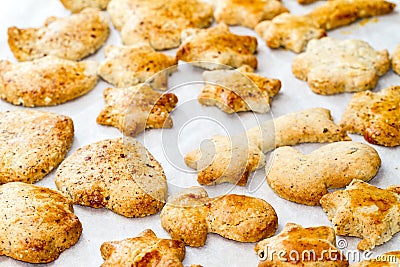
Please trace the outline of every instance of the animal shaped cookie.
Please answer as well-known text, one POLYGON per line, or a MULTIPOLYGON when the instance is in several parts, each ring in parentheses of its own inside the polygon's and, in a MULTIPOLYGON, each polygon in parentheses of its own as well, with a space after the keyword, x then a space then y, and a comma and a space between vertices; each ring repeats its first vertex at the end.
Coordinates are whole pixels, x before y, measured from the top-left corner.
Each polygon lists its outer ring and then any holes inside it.
POLYGON ((394 86, 382 90, 376 93, 368 91, 355 94, 350 101, 342 117, 341 123, 340 123, 344 130, 353 133, 361 134, 369 143, 391 147, 400 145, 400 86, 394 86))
POLYGON ((354 263, 349 266, 354 267, 395 267, 399 266, 400 262, 400 251, 391 251, 389 252, 388 252, 378 256, 374 259, 364 260, 360 262, 354 263))
POLYGON ((310 227, 304 228, 296 223, 287 223, 282 231, 278 235, 262 240, 255 245, 255 250, 260 260, 259 267, 276 266, 315 266, 326 267, 335 266, 339 267, 342 266, 347 267, 349 263, 346 258, 336 246, 336 238, 334 230, 330 227, 326 226, 310 227))
POLYGON ((104 92, 104 97, 106 102, 106 106, 101 112, 97 118, 97 123, 104 125, 109 125, 117 128, 123 133, 128 136, 135 136, 149 128, 170 128, 173 126, 173 122, 169 114, 175 107, 178 101, 176 95, 171 93, 162 94, 155 91, 147 84, 140 84, 132 87, 122 88, 107 88, 104 92))
POLYGON ((133 238, 129 238, 119 241, 112 241, 103 243, 100 249, 104 262, 101 267, 124 266, 170 266, 183 267, 182 261, 183 261, 185 254, 185 245, 183 241, 171 239, 164 239, 158 238, 152 230, 148 229, 133 238))
POLYGON ((169 197, 168 202, 161 212, 161 222, 162 226, 170 235, 174 239, 182 240, 187 245, 195 247, 199 247, 205 244, 208 233, 215 233, 225 238, 241 242, 255 242, 273 235, 277 229, 278 219, 275 211, 271 205, 264 200, 248 196, 231 194, 209 199, 207 192, 202 187, 191 187, 173 196, 169 197))
POLYGON ((72 154, 61 164, 56 173, 55 180, 58 189, 72 200, 74 204, 89 206, 95 208, 106 208, 126 217, 142 217, 157 213, 164 205, 167 193, 167 188, 166 179, 162 167, 146 149, 137 141, 132 138, 127 137, 123 138, 103 140, 80 148, 72 154))
POLYGON ((70 10, 74 13, 78 13, 84 9, 89 7, 101 9, 106 9, 107 5, 108 4, 110 0, 61 0, 61 2, 64 6, 66 8, 70 10))
POLYGON ((234 68, 238 68, 244 65, 247 65, 254 69, 257 69, 257 59, 255 55, 257 48, 257 39, 252 36, 242 36, 231 33, 227 25, 223 23, 221 23, 214 27, 206 29, 188 29, 182 32, 181 39, 182 39, 182 43, 178 49, 176 55, 177 59, 180 60, 192 63, 192 64, 209 70, 220 69, 225 69, 227 65, 234 68))
POLYGON ((313 92, 319 94, 328 95, 346 92, 357 92, 372 89, 376 86, 378 79, 387 72, 390 66, 388 50, 376 51, 367 43, 360 40, 337 40, 327 37, 322 39, 310 41, 305 52, 295 57, 292 64, 292 71, 296 78, 306 81, 313 92))
POLYGON ((351 184, 344 190, 340 190, 326 195, 321 198, 321 205, 323 209, 327 214, 329 219, 333 223, 336 234, 341 235, 359 237, 363 239, 357 244, 357 249, 362 250, 372 250, 376 245, 380 245, 390 240, 392 236, 400 231, 400 218, 399 214, 400 206, 400 197, 399 192, 392 188, 385 189, 381 189, 360 180, 353 180, 351 184))
POLYGON ((398 45, 393 53, 392 58, 392 67, 393 71, 400 75, 400 45, 398 45))
POLYGON ((108 82, 118 87, 127 87, 136 85, 143 82, 151 83, 153 88, 159 90, 167 90, 167 79, 169 74, 176 70, 177 62, 175 58, 162 53, 156 52, 152 47, 147 44, 140 44, 133 46, 120 46, 110 45, 105 48, 105 54, 106 58, 99 66, 98 72, 101 77, 108 82), (149 80, 153 77, 153 81, 149 80))
POLYGON ((15 105, 21 105, 29 107, 40 106, 50 106, 60 104, 78 97, 85 94, 91 90, 96 86, 98 80, 97 73, 97 63, 93 61, 76 62, 51 56, 47 56, 42 58, 27 62, 13 63, 7 60, 0 60, 0 97, 5 100, 15 105))
POLYGON ((281 147, 276 149, 273 153, 273 160, 270 166, 265 167, 268 170, 266 179, 271 188, 282 198, 298 203, 308 205, 319 205, 320 198, 328 193, 328 189, 337 188, 341 188, 349 184, 353 179, 357 179, 367 181, 371 180, 377 173, 381 164, 380 158, 376 150, 370 146, 362 143, 352 142, 336 142, 322 147, 314 151, 308 155, 303 154, 294 148, 290 147, 281 147))
POLYGON ((34 183, 40 180, 55 168, 64 158, 71 146, 74 135, 74 130, 73 121, 69 117, 48 112, 32 110, 16 110, 12 111, 0 112, 0 156, 1 160, 0 169, 0 184, 11 182, 15 182, 34 183))
POLYGON ((22 261, 32 263, 47 263, 56 260, 62 252, 69 248, 77 243, 82 232, 82 225, 78 218, 73 212, 72 202, 67 198, 57 191, 47 188, 19 182, 11 182, 0 186, 0 255, 4 255, 22 261))
POLYGON ((60 18, 52 17, 48 18, 43 27, 22 29, 15 27, 8 28, 8 42, 11 50, 18 61, 26 61, 31 60, 49 55, 71 60, 79 60, 95 52, 107 40, 110 31, 107 19, 103 13, 96 9, 88 8, 77 14, 64 18, 60 18))

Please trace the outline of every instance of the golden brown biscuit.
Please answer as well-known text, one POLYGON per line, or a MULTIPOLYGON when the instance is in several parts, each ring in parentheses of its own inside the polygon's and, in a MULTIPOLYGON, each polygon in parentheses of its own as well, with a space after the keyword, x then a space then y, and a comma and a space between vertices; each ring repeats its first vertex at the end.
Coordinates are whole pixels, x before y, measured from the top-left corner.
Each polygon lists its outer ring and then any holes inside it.
POLYGON ((393 53, 392 58, 392 65, 393 71, 400 75, 400 45, 398 45, 393 53))
POLYGON ((272 20, 260 22, 255 28, 255 30, 259 36, 263 39, 270 48, 283 48, 288 49, 294 52, 299 53, 305 50, 309 41, 314 39, 318 39, 326 36, 326 32, 324 29, 317 27, 310 18, 303 16, 297 16, 287 13, 283 13, 272 20))
POLYGON ((376 246, 384 243, 391 239, 393 235, 400 231, 400 218, 399 214, 400 206, 400 195, 392 191, 378 188, 360 180, 353 180, 351 184, 344 190, 340 190, 326 195, 321 198, 321 205, 323 209, 327 214, 329 219, 333 223, 336 234, 341 235, 358 237, 362 238, 357 247, 360 250, 371 250, 376 246))
POLYGON ((121 37, 124 44, 129 45, 145 42, 150 44, 155 50, 163 50, 178 47, 181 42, 180 33, 187 28, 203 28, 207 27, 212 23, 213 17, 213 9, 212 5, 198 0, 164 0, 154 1, 132 0, 112 0, 108 6, 108 11, 115 28, 121 31, 121 37))
POLYGON ((277 0, 217 0, 214 5, 215 5, 214 15, 217 23, 222 22, 226 23, 228 25, 239 25, 251 28, 254 28, 260 21, 265 20, 270 20, 280 14, 284 12, 288 12, 288 9, 283 5, 281 1, 277 0))
POLYGON ((78 149, 61 164, 56 173, 55 182, 59 190, 72 199, 74 203, 95 208, 106 208, 126 217, 142 217, 156 213, 163 207, 167 192, 167 188, 166 179, 162 167, 146 149, 137 141, 124 136, 124 140, 121 138, 105 140, 94 143, 78 149))
POLYGON ((21 105, 29 107, 40 106, 50 106, 60 104, 78 97, 85 94, 91 90, 96 86, 98 80, 97 73, 97 63, 93 61, 76 62, 51 56, 47 56, 42 58, 27 62, 13 63, 7 60, 0 60, 0 97, 5 100, 15 105, 21 105))
POLYGON ((272 98, 280 91, 281 85, 280 80, 267 78, 254 73, 246 68, 240 68, 237 70, 221 70, 207 71, 203 72, 203 79, 206 84, 202 91, 198 97, 199 102, 203 105, 212 106, 216 106, 226 113, 231 113, 251 110, 252 111, 260 113, 265 113, 269 111, 272 98))
POLYGON ((382 90, 376 93, 368 91, 355 94, 350 101, 342 117, 341 124, 344 130, 353 133, 357 133, 363 135, 366 140, 371 143, 390 147, 400 145, 400 86, 394 86, 382 90))
POLYGON ((119 241, 106 242, 102 244, 100 249, 102 256, 105 261, 100 267, 110 267, 114 266, 118 267, 125 266, 142 266, 165 267, 183 267, 182 262, 185 255, 185 243, 179 240, 158 238, 152 230, 148 229, 133 238, 129 238, 119 241))
POLYGON ((74 129, 73 122, 69 117, 48 112, 29 110, 17 110, 13 111, 0 112, 0 156, 1 160, 0 165, 0 184, 11 182, 17 182, 34 183, 40 180, 55 168, 64 158, 71 146, 74 135, 74 129))
POLYGON ((10 27, 8 30, 8 41, 10 48, 17 60, 22 61, 26 61, 31 60, 49 55, 72 60, 79 60, 95 52, 107 39, 110 31, 107 19, 101 11, 89 8, 80 13, 64 18, 60 18, 52 17, 48 18, 43 27, 39 28, 34 28, 20 29, 16 27, 10 27))
POLYGON ((376 51, 367 43, 360 40, 337 40, 327 37, 322 39, 310 41, 305 52, 295 57, 292 64, 292 71, 296 78, 306 81, 314 93, 326 95, 335 94, 345 92, 357 92, 372 89, 376 86, 378 79, 387 72, 390 66, 388 50, 376 51))
POLYGON ((104 125, 109 125, 117 128, 123 133, 128 136, 135 136, 149 128, 170 128, 174 125, 169 114, 175 107, 178 101, 176 95, 171 93, 162 94, 155 91, 147 84, 140 84, 135 86, 126 88, 107 88, 104 92, 104 97, 106 102, 106 106, 101 112, 97 118, 97 123, 104 125))
POLYGON ((300 266, 339 267, 343 266, 345 267, 349 264, 347 260, 340 250, 335 246, 336 238, 334 231, 331 227, 325 226, 303 228, 303 227, 294 223, 287 223, 281 233, 273 237, 268 238, 257 243, 255 247, 255 250, 260 260, 259 267, 276 266, 300 266))
POLYGON ((376 150, 372 147, 363 143, 351 142, 336 142, 322 147, 307 155, 303 154, 294 148, 290 147, 281 147, 276 149, 273 153, 273 160, 270 165, 266 167, 267 179, 269 185, 280 197, 297 203, 314 206, 319 204, 321 197, 328 193, 328 189, 337 188, 341 188, 348 185, 353 179, 357 179, 365 181, 371 180, 377 173, 381 164, 380 158, 376 150))
POLYGON ((182 32, 182 44, 178 49, 176 55, 177 59, 180 60, 192 63, 194 65, 210 70, 227 68, 226 65, 236 68, 247 65, 254 69, 257 69, 257 59, 255 55, 257 48, 257 39, 252 36, 242 36, 231 33, 225 23, 221 23, 214 27, 206 29, 188 29, 182 32))
POLYGON ((304 5, 304 4, 308 4, 316 2, 318 0, 297 0, 297 2, 304 5))
POLYGON ((108 4, 110 0, 61 0, 61 2, 64 6, 65 8, 70 10, 74 13, 77 13, 88 7, 102 9, 106 9, 107 5, 108 4))
POLYGON ((170 235, 174 239, 182 240, 187 245, 195 247, 199 247, 204 245, 207 237, 207 233, 215 233, 223 237, 237 241, 244 242, 255 242, 274 234, 278 225, 278 219, 273 207, 264 200, 248 196, 232 194, 214 198, 209 198, 207 193, 202 187, 191 187, 173 196, 169 197, 168 202, 161 212, 161 222, 162 226, 170 235))
POLYGON ((56 260, 62 252, 77 243, 82 232, 82 225, 78 218, 73 212, 73 207, 71 201, 57 191, 46 188, 19 182, 12 182, 0 186, 0 255, 4 255, 18 260, 33 263, 47 263, 56 260))
POLYGON ((177 60, 173 57, 157 52, 147 44, 140 44, 135 46, 120 46, 110 45, 105 48, 105 54, 106 58, 99 66, 98 72, 101 77, 108 82, 118 87, 127 87, 136 85, 140 83, 148 82, 151 77, 157 74, 153 81, 151 83, 153 88, 159 90, 167 90, 167 79, 169 74, 176 70, 177 60), (161 71, 165 71, 158 75, 157 73, 161 71))
POLYGON ((378 256, 374 259, 366 260, 364 260, 360 262, 351 264, 350 266, 353 267, 398 267, 400 263, 400 251, 391 251, 378 256))

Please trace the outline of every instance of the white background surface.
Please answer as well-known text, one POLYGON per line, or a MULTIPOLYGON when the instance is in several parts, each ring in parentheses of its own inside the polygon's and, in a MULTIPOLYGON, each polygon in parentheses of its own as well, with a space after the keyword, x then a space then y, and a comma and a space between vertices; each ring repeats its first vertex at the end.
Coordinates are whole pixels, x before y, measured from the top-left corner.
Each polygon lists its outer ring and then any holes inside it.
MULTIPOLYGON (((217 133, 223 133, 223 129, 215 123, 209 121, 198 121, 181 130, 181 126, 189 119, 184 112, 214 114, 217 122, 227 128, 233 125, 237 128, 234 116, 225 115, 216 108, 202 107, 195 100, 199 91, 198 86, 186 86, 174 91, 180 99, 178 109, 172 115, 176 127, 171 131, 152 130, 138 137, 162 164, 170 184, 188 186, 197 184, 195 174, 181 171, 173 167, 163 153, 163 148, 167 147, 168 151, 178 152, 175 140, 179 136, 179 150, 186 152, 196 147, 202 139, 217 133), (164 145, 160 142, 160 137, 164 137, 164 145)), ((94 209, 75 205, 75 212, 83 224, 83 234, 76 245, 62 253, 59 259, 45 266, 98 266, 103 262, 99 249, 102 242, 133 237, 149 227, 160 237, 169 238, 168 234, 162 229, 158 214, 144 218, 125 218, 105 209, 94 209)), ((273 115, 277 116, 311 107, 324 107, 330 109, 336 122, 338 122, 352 94, 343 94, 331 96, 322 96, 312 93, 305 82, 296 80, 291 72, 291 62, 295 54, 289 51, 271 50, 259 39, 258 59, 260 64, 257 72, 268 77, 279 78, 282 82, 282 89, 272 102, 273 115)), ((97 125, 95 119, 104 105, 102 91, 109 85, 102 81, 88 94, 75 100, 59 106, 39 109, 52 111, 70 116, 75 123, 75 139, 70 153, 80 147, 99 140, 122 136, 116 128, 97 125)), ((311 207, 293 203, 282 199, 272 192, 264 180, 265 174, 263 169, 256 173, 252 187, 240 187, 233 188, 229 185, 220 185, 215 188, 206 188, 213 196, 230 190, 234 193, 251 195, 265 199, 275 208, 279 218, 278 234, 287 222, 294 222, 305 226, 332 225, 320 207, 311 207)), ((70 13, 56 0, 22 0, 14 1, 0 0, 0 59, 15 60, 7 45, 7 27, 14 26, 22 27, 40 27, 48 16, 66 16, 70 13)), ((240 243, 228 240, 214 234, 209 234, 206 245, 200 249, 187 247, 184 265, 199 264, 206 266, 256 266, 258 262, 254 249, 254 243, 240 243)), ((376 49, 388 49, 390 54, 400 42, 400 21, 399 6, 393 14, 366 21, 366 23, 357 23, 329 32, 329 36, 344 39, 356 38, 367 41, 376 49)), ((382 166, 377 176, 372 180, 371 184, 384 187, 394 184, 400 184, 400 148, 387 148, 375 146, 382 159, 382 166)), ((374 256, 395 249, 400 250, 400 233, 393 238, 372 251, 374 256)), ((394 85, 400 85, 400 77, 390 71, 380 79, 375 91, 394 85)), ((302 14, 322 3, 302 7, 293 0, 282 0, 294 14, 302 14)), ((30 264, 19 262, 3 256, 0 260, 0 266, 30 266, 30 264)), ((39 185, 55 188, 53 172, 40 181, 39 185)), ((121 44, 119 34, 114 29, 106 44, 121 44)), ((337 237, 338 240, 345 239, 348 243, 348 249, 354 250, 360 239, 337 237)), ((297 147, 304 152, 310 152, 322 145, 316 144, 304 144, 297 147)), ((22 108, 0 101, 0 111, 12 110, 22 108)), ((239 27, 232 27, 232 31, 241 34, 256 35, 253 31, 239 27)), ((188 74, 184 72, 176 73, 171 79, 171 84, 179 83, 179 78, 188 74)), ((104 57, 103 48, 90 58, 100 62, 104 57)), ((168 159, 182 164, 182 155, 176 154, 168 159)), ((248 122, 251 118, 251 114, 242 114, 238 116, 248 122)), ((353 140, 365 142, 361 136, 352 135, 353 140)), ((198 69, 193 71, 193 80, 202 72, 198 69)), ((171 186, 170 192, 178 190, 171 186)))

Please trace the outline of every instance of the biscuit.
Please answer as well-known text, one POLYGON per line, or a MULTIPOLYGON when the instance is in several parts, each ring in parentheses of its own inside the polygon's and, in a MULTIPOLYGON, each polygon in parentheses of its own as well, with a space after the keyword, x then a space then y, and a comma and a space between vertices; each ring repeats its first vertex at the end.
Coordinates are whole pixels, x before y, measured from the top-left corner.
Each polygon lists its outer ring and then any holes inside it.
POLYGON ((363 135, 367 142, 374 144, 391 147, 400 145, 400 86, 394 86, 382 90, 376 93, 368 91, 354 94, 347 107, 342 117, 341 123, 340 123, 344 130, 349 132, 363 135))
POLYGON ((94 8, 102 9, 106 9, 107 5, 108 4, 110 0, 61 0, 61 2, 64 6, 65 8, 70 10, 74 13, 77 13, 89 7, 94 8))
POLYGON ((376 51, 367 43, 360 40, 337 40, 327 37, 322 39, 310 41, 305 52, 295 57, 292 64, 292 71, 296 78, 306 81, 313 92, 324 95, 338 94, 344 92, 356 92, 373 89, 376 85, 379 78, 387 72, 390 66, 388 50, 376 51))
POLYGON ((215 19, 217 23, 222 22, 226 23, 228 25, 239 25, 250 28, 254 28, 260 21, 265 20, 270 20, 280 14, 284 12, 288 12, 288 9, 283 5, 281 1, 277 0, 247 0, 243 1, 231 0, 217 0, 214 5, 215 5, 215 9, 214 13, 215 19))
POLYGON ((173 122, 169 114, 175 107, 178 101, 176 95, 171 93, 162 94, 155 91, 147 84, 140 84, 135 86, 126 88, 107 88, 104 92, 104 97, 106 102, 106 106, 97 117, 97 123, 112 126, 117 128, 123 133, 128 136, 135 136, 147 129, 152 128, 170 128, 173 126, 173 122))
POLYGON ((160 90, 167 90, 167 79, 169 74, 176 70, 177 64, 176 58, 157 52, 147 44, 140 44, 142 45, 130 46, 120 46, 110 45, 105 48, 105 54, 106 58, 99 66, 98 72, 101 77, 108 82, 118 87, 127 87, 146 82, 155 75, 154 79, 151 83, 154 88, 160 90), (161 71, 161 73, 156 74, 161 71))
POLYGON ((398 267, 400 263, 400 251, 391 251, 378 256, 374 259, 364 260, 360 262, 354 263, 349 266, 354 267, 398 267))
POLYGON ((226 65, 236 68, 247 65, 254 69, 257 69, 257 59, 255 55, 257 48, 257 39, 252 36, 242 36, 231 33, 227 25, 223 23, 221 23, 214 27, 206 29, 188 29, 182 32, 182 43, 178 49, 176 55, 177 59, 180 60, 192 63, 194 65, 210 70, 227 68, 226 65))
POLYGON ((156 213, 163 207, 167 192, 166 178, 161 166, 147 150, 137 141, 131 138, 125 137, 124 140, 122 138, 103 140, 80 148, 62 162, 57 171, 55 177, 55 183, 60 191, 71 198, 74 204, 89 206, 95 208, 107 208, 118 214, 128 217, 142 217, 156 213))
POLYGON ((392 58, 392 67, 393 71, 400 75, 400 45, 398 45, 393 53, 392 58))
POLYGON ((321 38, 327 35, 325 30, 316 26, 310 18, 303 16, 296 16, 288 13, 284 13, 269 21, 261 21, 255 28, 256 33, 265 41, 268 47, 273 48, 283 48, 299 53, 305 50, 309 41, 315 39, 321 38))
POLYGON ((381 189, 360 180, 354 180, 346 189, 327 194, 321 198, 321 205, 323 209, 327 214, 329 219, 333 223, 336 234, 341 235, 359 237, 363 239, 357 244, 357 249, 362 250, 371 250, 377 245, 383 244, 391 239, 393 235, 400 231, 400 218, 399 214, 400 206, 400 195, 390 190, 381 189))
POLYGON ((63 103, 85 94, 91 90, 96 86, 98 80, 97 73, 97 63, 93 61, 76 62, 51 56, 47 56, 42 58, 27 62, 13 63, 7 60, 0 60, 0 97, 5 100, 15 105, 21 105, 29 107, 40 106, 50 106, 63 103))
POLYGON ((185 255, 185 243, 179 240, 164 239, 158 238, 152 230, 148 229, 133 238, 129 238, 119 241, 106 242, 102 244, 100 249, 102 257, 105 260, 101 267, 124 266, 150 266, 183 267, 182 262, 185 255))
POLYGON ((242 242, 255 242, 273 235, 277 229, 278 223, 278 219, 275 211, 271 205, 264 200, 248 196, 231 194, 209 199, 207 192, 202 187, 191 187, 173 196, 169 197, 168 202, 161 212, 161 225, 170 235, 174 239, 182 240, 187 245, 194 247, 199 247, 204 245, 207 237, 207 233, 215 233, 225 238, 242 242))
POLYGON ((0 186, 0 255, 4 255, 22 261, 32 263, 47 263, 56 260, 62 252, 69 248, 77 243, 82 232, 82 225, 78 218, 73 212, 73 207, 71 202, 64 196, 57 191, 47 188, 19 182, 12 182, 0 186))
POLYGON ((310 4, 315 2, 318 0, 298 0, 296 1, 300 4, 304 4, 302 5, 306 4, 310 4))
POLYGON ((155 50, 163 50, 178 47, 181 42, 180 33, 187 28, 203 28, 207 27, 212 23, 213 17, 213 9, 212 5, 198 0, 167 0, 153 1, 131 0, 112 0, 108 6, 108 12, 116 29, 121 31, 121 37, 122 41, 126 46, 143 42, 149 43, 155 50))
POLYGON ((48 18, 43 27, 35 28, 20 29, 16 27, 12 27, 8 28, 8 42, 11 50, 18 61, 26 61, 31 60, 49 55, 72 60, 79 60, 95 52, 107 40, 110 31, 107 19, 101 11, 89 8, 80 13, 64 18, 60 18, 52 17, 48 18))
POLYGON ((381 164, 380 158, 376 150, 370 146, 362 143, 352 142, 336 142, 322 147, 307 155, 303 154, 294 148, 290 147, 281 147, 276 149, 273 153, 273 160, 270 165, 266 167, 267 179, 269 185, 279 196, 287 200, 302 204, 315 206, 319 204, 321 197, 328 193, 328 189, 341 188, 349 184, 353 179, 357 179, 367 181, 371 180, 377 173, 381 164))
POLYGON ((276 266, 318 266, 322 267, 341 266, 347 267, 349 263, 345 257, 336 246, 336 237, 333 229, 327 226, 309 227, 305 228, 294 223, 287 223, 282 231, 277 235, 258 242, 254 248, 260 260, 259 267, 276 266))
POLYGON ((0 112, 0 138, 1 142, 0 151, 0 156, 1 160, 0 167, 0 184, 11 182, 17 182, 34 183, 40 180, 55 168, 64 158, 71 146, 74 135, 74 129, 73 122, 69 117, 48 112, 29 110, 17 110, 13 111, 0 112))
POLYGON ((203 105, 210 106, 216 106, 226 113, 231 113, 251 110, 252 111, 260 113, 265 113, 269 111, 272 98, 280 92, 281 84, 280 80, 263 77, 250 71, 245 68, 240 68, 237 70, 223 70, 205 71, 203 74, 203 79, 206 85, 205 86, 198 97, 199 102, 203 105))

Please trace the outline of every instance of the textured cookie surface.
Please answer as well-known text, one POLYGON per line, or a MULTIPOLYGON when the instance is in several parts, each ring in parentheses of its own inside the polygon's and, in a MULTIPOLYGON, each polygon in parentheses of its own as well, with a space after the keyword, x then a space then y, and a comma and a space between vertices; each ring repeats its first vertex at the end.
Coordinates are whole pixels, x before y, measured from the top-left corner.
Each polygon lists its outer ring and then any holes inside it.
POLYGON ((62 161, 70 148, 73 140, 74 132, 73 121, 68 117, 47 112, 28 110, 18 110, 14 111, 0 112, 0 156, 1 160, 0 165, 0 184, 11 182, 17 182, 34 183, 40 180, 62 161))
POLYGON ((108 82, 118 87, 126 87, 133 86, 137 84, 147 82, 149 78, 161 71, 171 67, 171 68, 162 73, 157 75, 151 85, 156 89, 161 90, 165 90, 167 86, 167 78, 169 74, 176 70, 176 67, 172 67, 177 64, 175 57, 168 56, 162 53, 156 52, 153 48, 146 44, 141 45, 129 46, 118 46, 110 45, 105 48, 105 53, 106 59, 100 64, 98 72, 101 77, 108 82))
POLYGON ((390 64, 387 50, 379 51, 374 50, 368 43, 360 40, 337 40, 327 37, 322 39, 310 41, 305 52, 295 57, 292 64, 293 74, 299 79, 307 81, 312 91, 318 94, 328 95, 346 92, 355 92, 373 89, 376 85, 379 77, 388 71, 390 64))
POLYGON ((188 29, 182 32, 182 45, 178 48, 176 56, 178 60, 189 62, 195 65, 209 70, 226 68, 226 65, 236 68, 247 65, 254 69, 257 69, 257 59, 254 54, 257 49, 257 39, 252 36, 242 36, 231 33, 225 23, 221 23, 214 27, 206 29, 188 29))
POLYGON ((108 22, 104 14, 98 10, 89 8, 78 14, 74 14, 65 18, 58 18, 52 17, 48 18, 44 26, 40 28, 34 28, 20 29, 16 27, 10 27, 8 30, 8 41, 10 48, 17 60, 22 61, 26 61, 31 60, 49 55, 72 60, 79 60, 93 53, 105 42, 109 35, 109 27, 108 22))
POLYGON ((270 48, 284 48, 299 53, 305 50, 309 41, 313 39, 318 39, 326 36, 326 32, 324 29, 317 27, 310 18, 303 16, 296 16, 288 13, 284 13, 271 20, 261 21, 255 28, 255 30, 259 36, 263 39, 270 48))
POLYGON ((385 253, 376 257, 375 259, 365 260, 364 260, 360 262, 351 264, 350 266, 353 267, 398 267, 400 263, 400 251, 391 251, 386 253, 385 253))
POLYGON ((131 138, 116 138, 97 142, 78 149, 61 164, 56 173, 55 180, 58 189, 73 200, 74 204, 78 204, 95 208, 100 208, 104 207, 126 217, 142 217, 156 213, 163 207, 167 192, 167 188, 166 179, 162 167, 146 149, 137 141, 131 138))
POLYGON ((357 133, 363 135, 366 140, 371 143, 391 147, 400 145, 400 86, 395 86, 381 90, 376 93, 368 91, 355 94, 350 101, 342 117, 341 124, 343 129, 352 133, 357 133))
POLYGON ((282 1, 276 0, 217 0, 215 3, 215 8, 214 15, 217 23, 222 22, 226 23, 228 25, 241 25, 246 27, 253 28, 257 25, 257 23, 263 20, 270 20, 276 16, 289 10, 283 6, 282 1))
POLYGON ((12 182, 0 186, 0 255, 8 256, 18 260, 33 263, 46 263, 56 260, 62 252, 77 243, 82 232, 82 226, 78 218, 73 212, 72 202, 57 191, 46 188, 19 182, 12 182))
POLYGON ((336 237, 333 229, 327 226, 323 226, 303 228, 303 227, 294 223, 287 223, 281 233, 273 237, 268 238, 257 243, 255 247, 255 251, 261 260, 258 266, 262 267, 273 266, 311 266, 330 267, 334 266, 338 267, 343 266, 348 266, 348 261, 338 248, 336 248, 336 237), (315 253, 316 257, 306 257, 307 253, 310 253, 311 251, 315 253), (280 253, 279 258, 277 254, 271 254, 272 251, 280 253))
POLYGON ((392 65, 393 71, 400 75, 400 45, 398 45, 393 53, 392 58, 392 65))
POLYGON ((102 243, 100 250, 105 262, 101 265, 102 267, 123 266, 146 266, 163 267, 161 266, 170 267, 183 267, 182 262, 185 255, 185 243, 179 240, 164 239, 158 238, 152 230, 147 229, 134 238, 129 238, 119 241, 113 241, 102 243))
POLYGON ((267 166, 267 181, 271 188, 280 196, 285 199, 298 203, 308 205, 318 205, 322 196, 328 193, 328 189, 345 187, 354 179, 368 181, 372 179, 378 171, 381 164, 380 158, 376 150, 370 146, 362 143, 352 142, 336 142, 322 147, 307 155, 303 154, 294 148, 290 147, 281 147, 276 149, 273 153, 274 158, 270 166, 267 166))
POLYGON ((112 0, 107 8, 114 26, 121 31, 121 37, 124 44, 129 45, 135 44, 141 42, 148 42, 155 50, 162 50, 177 47, 181 42, 180 33, 187 28, 204 28, 209 26, 213 19, 213 8, 211 4, 196 0, 165 0, 153 1, 131 0, 112 0))
POLYGON ((75 13, 79 12, 84 9, 90 7, 92 8, 105 9, 110 0, 61 0, 61 2, 64 6, 66 8, 70 10, 75 13))
POLYGON ((207 193, 202 187, 192 187, 170 197, 166 205, 161 212, 161 223, 163 228, 170 234, 172 238, 184 241, 186 245, 197 247, 205 245, 207 233, 215 233, 226 238, 242 242, 255 242, 273 235, 277 229, 278 219, 275 211, 272 206, 262 199, 241 195, 230 194, 214 198, 209 198, 207 193))
POLYGON ((106 106, 101 112, 97 118, 97 123, 104 125, 109 125, 117 128, 126 135, 131 136, 135 136, 146 129, 151 128, 170 128, 173 126, 173 122, 169 114, 174 108, 178 101, 177 96, 171 93, 162 94, 155 91, 149 86, 145 84, 142 84, 131 87, 125 88, 107 88, 104 92, 104 97, 106 102, 106 106))
POLYGON ((321 205, 323 209, 327 214, 329 219, 333 223, 336 234, 341 235, 359 237, 363 239, 357 244, 357 249, 362 250, 371 250, 376 246, 384 243, 391 239, 393 235, 400 231, 400 195, 396 191, 389 189, 381 189, 359 180, 354 180, 345 190, 341 190, 325 195, 321 200, 321 205))
POLYGON ((5 100, 15 105, 21 105, 29 107, 40 106, 50 106, 60 104, 78 97, 93 89, 97 83, 97 63, 93 61, 76 62, 51 56, 46 57, 27 62, 15 63, 5 60, 0 60, 0 97, 5 100))
POLYGON ((199 102, 203 105, 212 106, 216 106, 227 113, 246 111, 250 110, 261 113, 269 112, 272 98, 278 93, 281 87, 281 82, 277 79, 270 79, 254 73, 246 68, 241 68, 237 70, 223 70, 205 71, 203 74, 203 79, 206 84, 198 98, 199 102))

